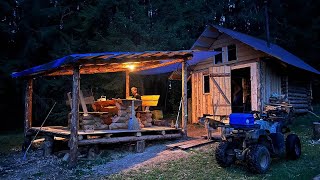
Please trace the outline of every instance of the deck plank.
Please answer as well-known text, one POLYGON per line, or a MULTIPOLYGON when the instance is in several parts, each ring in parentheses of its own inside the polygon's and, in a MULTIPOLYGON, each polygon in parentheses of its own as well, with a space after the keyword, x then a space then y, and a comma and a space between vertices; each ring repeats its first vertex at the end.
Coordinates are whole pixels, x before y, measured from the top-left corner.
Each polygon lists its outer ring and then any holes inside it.
MULTIPOLYGON (((96 130, 88 132, 87 132, 83 130, 79 130, 78 133, 80 135, 98 135, 107 134, 126 133, 135 133, 142 132, 159 131, 159 132, 163 131, 176 130, 178 131, 179 129, 172 128, 168 127, 160 126, 152 126, 154 127, 143 128, 140 130, 119 129, 115 130, 96 130)), ((59 126, 49 126, 45 127, 42 127, 40 130, 40 127, 33 127, 30 129, 38 131, 39 130, 42 132, 46 132, 56 134, 66 135, 70 135, 70 131, 67 127, 59 126)))
POLYGON ((166 145, 167 148, 173 148, 183 145, 194 142, 198 142, 198 139, 194 139, 192 140, 187 140, 185 141, 172 144, 166 145))
POLYGON ((211 140, 199 139, 198 142, 194 142, 182 145, 179 146, 179 148, 184 150, 194 147, 207 144, 215 142, 216 141, 211 140))

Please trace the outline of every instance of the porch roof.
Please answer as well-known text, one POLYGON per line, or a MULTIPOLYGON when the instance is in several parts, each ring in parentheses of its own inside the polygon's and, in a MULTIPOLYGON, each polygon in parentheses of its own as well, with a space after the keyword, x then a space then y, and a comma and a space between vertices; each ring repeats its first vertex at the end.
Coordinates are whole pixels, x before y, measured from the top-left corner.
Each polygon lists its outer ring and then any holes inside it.
POLYGON ((14 72, 10 75, 14 78, 30 76, 36 76, 45 75, 49 76, 68 75, 72 75, 73 71, 73 66, 77 65, 81 66, 80 71, 81 74, 89 74, 113 72, 127 71, 131 68, 134 68, 134 71, 144 75, 165 73, 174 71, 179 68, 179 64, 184 60, 188 60, 188 64, 191 65, 220 53, 220 52, 211 51, 189 50, 180 50, 178 51, 156 51, 134 52, 106 52, 98 53, 76 54, 72 54, 55 60, 45 64, 40 65, 18 72, 14 72))

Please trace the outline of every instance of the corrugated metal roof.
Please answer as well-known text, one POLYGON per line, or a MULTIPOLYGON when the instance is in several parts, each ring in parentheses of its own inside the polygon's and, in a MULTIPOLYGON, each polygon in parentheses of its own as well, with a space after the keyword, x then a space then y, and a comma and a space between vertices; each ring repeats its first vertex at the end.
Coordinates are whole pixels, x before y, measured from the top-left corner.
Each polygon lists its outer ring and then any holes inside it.
POLYGON ((270 43, 270 49, 267 45, 267 42, 265 41, 248 35, 215 25, 209 25, 194 44, 191 49, 197 49, 198 46, 200 50, 201 49, 209 49, 212 44, 203 41, 200 37, 207 37, 211 38, 216 36, 214 32, 210 30, 210 28, 214 28, 218 30, 219 32, 224 33, 252 47, 257 50, 259 50, 272 56, 286 63, 299 68, 318 74, 320 74, 320 72, 299 58, 276 44, 270 43))
POLYGON ((10 75, 14 78, 27 76, 44 75, 72 75, 73 64, 77 64, 81 65, 80 73, 85 74, 90 74, 108 72, 112 72, 125 71, 128 69, 124 66, 130 63, 134 63, 137 71, 140 71, 144 74, 155 74, 164 73, 168 72, 173 71, 173 67, 184 59, 194 62, 195 58, 197 61, 201 58, 207 58, 215 55, 217 52, 210 51, 188 50, 182 50, 178 51, 156 51, 134 52, 108 52, 98 53, 78 54, 74 54, 66 56, 42 65, 37 66, 24 70, 20 72, 14 72, 10 75))

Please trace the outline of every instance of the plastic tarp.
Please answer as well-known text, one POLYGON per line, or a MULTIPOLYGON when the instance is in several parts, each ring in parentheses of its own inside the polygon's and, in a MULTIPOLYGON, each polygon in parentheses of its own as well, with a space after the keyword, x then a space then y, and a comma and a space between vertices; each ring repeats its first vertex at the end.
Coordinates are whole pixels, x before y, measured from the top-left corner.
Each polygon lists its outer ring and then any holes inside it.
MULTIPOLYGON (((137 74, 146 75, 153 75, 158 74, 167 73, 175 71, 180 70, 182 66, 181 63, 176 63, 178 64, 174 64, 162 67, 151 69, 136 72, 137 74)), ((191 60, 188 60, 187 63, 188 66, 195 65, 200 62, 208 59, 209 58, 213 58, 213 56, 214 56, 221 53, 222 52, 214 51, 195 51, 194 53, 193 51, 193 56, 191 60)), ((164 59, 163 63, 165 61, 164 59)))

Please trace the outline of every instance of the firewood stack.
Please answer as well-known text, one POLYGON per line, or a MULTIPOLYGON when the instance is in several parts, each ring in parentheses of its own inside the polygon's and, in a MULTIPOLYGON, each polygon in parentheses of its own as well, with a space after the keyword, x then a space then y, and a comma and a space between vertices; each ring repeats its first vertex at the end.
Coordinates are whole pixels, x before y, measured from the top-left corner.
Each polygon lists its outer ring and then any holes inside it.
POLYGON ((116 105, 118 109, 118 114, 112 117, 112 122, 109 126, 109 129, 127 129, 128 127, 128 121, 130 118, 131 110, 131 106, 124 106, 118 103, 116 105))
POLYGON ((142 124, 142 127, 151 127, 152 125, 152 121, 153 121, 152 117, 152 113, 150 112, 149 112, 145 111, 147 112, 141 112, 137 113, 137 118, 138 118, 140 123, 142 124))
POLYGON ((290 104, 285 96, 286 95, 273 95, 269 98, 269 102, 271 103, 265 105, 264 109, 264 113, 268 114, 269 116, 269 118, 276 118, 285 120, 290 123, 292 119, 293 113, 293 106, 290 104))
POLYGON ((108 125, 103 122, 99 114, 99 116, 90 115, 90 114, 86 116, 80 116, 80 128, 85 131, 91 131, 104 129, 108 129, 108 125))

